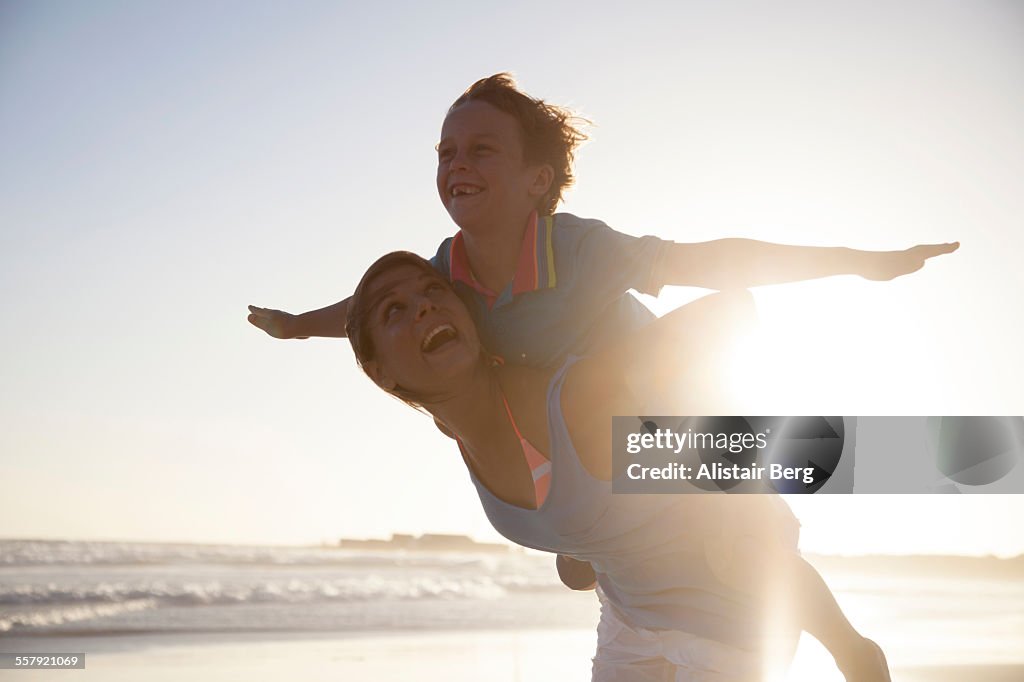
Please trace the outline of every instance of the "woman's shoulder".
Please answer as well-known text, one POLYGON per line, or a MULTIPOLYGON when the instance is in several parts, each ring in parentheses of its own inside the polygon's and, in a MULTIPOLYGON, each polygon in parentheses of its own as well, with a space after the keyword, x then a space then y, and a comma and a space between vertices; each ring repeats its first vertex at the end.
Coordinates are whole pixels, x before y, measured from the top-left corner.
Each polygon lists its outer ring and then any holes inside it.
POLYGON ((635 406, 627 386, 623 382, 621 367, 605 364, 602 354, 584 358, 569 368, 563 387, 560 406, 565 426, 581 464, 597 479, 610 480, 612 471, 611 465, 612 417, 618 415, 629 415, 635 413, 635 406))
POLYGON ((581 358, 567 368, 562 389, 562 406, 573 406, 575 414, 591 414, 602 416, 606 414, 629 413, 633 408, 633 402, 630 398, 631 394, 625 380, 625 368, 615 354, 599 353, 581 358))
POLYGON ((570 402, 592 408, 597 405, 611 405, 617 402, 616 398, 622 398, 622 370, 617 364, 606 362, 610 359, 605 353, 592 356, 573 357, 566 360, 562 365, 552 368, 540 368, 524 366, 502 366, 499 371, 500 382, 510 403, 525 404, 545 404, 554 385, 560 385, 564 403, 567 395, 571 395, 570 402))
POLYGON ((536 394, 546 392, 546 388, 557 371, 557 368, 541 368, 522 365, 510 365, 501 365, 497 370, 500 384, 507 398, 511 401, 518 402, 524 400, 529 401, 536 400, 536 394))

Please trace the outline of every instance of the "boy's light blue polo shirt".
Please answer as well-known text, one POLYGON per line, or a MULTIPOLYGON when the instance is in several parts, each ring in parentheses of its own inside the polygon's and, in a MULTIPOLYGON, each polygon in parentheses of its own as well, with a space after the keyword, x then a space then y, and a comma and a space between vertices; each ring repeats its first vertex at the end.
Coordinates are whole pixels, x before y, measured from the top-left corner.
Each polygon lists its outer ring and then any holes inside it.
POLYGON ((569 354, 583 355, 592 348, 615 339, 651 321, 655 316, 628 291, 632 289, 657 296, 661 284, 652 281, 654 268, 663 246, 670 243, 655 237, 635 237, 619 233, 598 220, 584 219, 565 213, 531 219, 525 234, 513 280, 497 295, 476 282, 469 267, 461 232, 443 241, 430 263, 453 283, 470 306, 487 349, 513 363, 542 367, 559 366, 569 354))

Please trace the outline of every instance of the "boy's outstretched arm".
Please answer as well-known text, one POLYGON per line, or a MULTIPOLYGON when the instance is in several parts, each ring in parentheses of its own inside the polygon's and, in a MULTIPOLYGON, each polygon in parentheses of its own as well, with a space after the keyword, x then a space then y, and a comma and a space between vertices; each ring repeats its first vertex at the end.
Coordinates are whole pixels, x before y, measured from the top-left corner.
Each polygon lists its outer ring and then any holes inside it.
POLYGON ((305 339, 311 337, 347 337, 345 327, 350 297, 339 302, 323 308, 296 315, 278 310, 261 308, 249 305, 248 321, 274 338, 285 339, 305 339))
POLYGON ((845 274, 858 275, 867 279, 884 281, 922 269, 927 259, 956 251, 960 242, 916 246, 902 251, 865 251, 840 247, 817 247, 784 245, 745 239, 723 239, 699 243, 677 243, 669 245, 657 263, 654 275, 655 281, 668 285, 689 286, 723 290, 806 280, 845 274))

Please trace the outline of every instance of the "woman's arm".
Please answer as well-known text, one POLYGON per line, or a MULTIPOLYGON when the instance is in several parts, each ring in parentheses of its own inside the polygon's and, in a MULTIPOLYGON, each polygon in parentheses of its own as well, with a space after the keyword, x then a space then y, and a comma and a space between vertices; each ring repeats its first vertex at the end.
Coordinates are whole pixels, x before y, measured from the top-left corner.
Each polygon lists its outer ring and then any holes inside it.
POLYGON ((737 412, 723 379, 736 339, 757 324, 753 298, 746 290, 735 290, 709 295, 687 304, 576 363, 570 370, 563 388, 562 403, 564 417, 580 460, 592 475, 607 481, 611 476, 611 425, 613 416, 651 414, 704 415, 733 414, 737 412))
POLYGON ((747 290, 730 290, 702 297, 667 314, 574 365, 569 378, 580 395, 614 396, 612 414, 641 414, 650 408, 648 398, 677 394, 681 402, 673 410, 672 414, 684 414, 679 410, 686 406, 694 414, 728 413, 714 410, 724 394, 723 377, 735 342, 758 324, 753 298, 747 290))

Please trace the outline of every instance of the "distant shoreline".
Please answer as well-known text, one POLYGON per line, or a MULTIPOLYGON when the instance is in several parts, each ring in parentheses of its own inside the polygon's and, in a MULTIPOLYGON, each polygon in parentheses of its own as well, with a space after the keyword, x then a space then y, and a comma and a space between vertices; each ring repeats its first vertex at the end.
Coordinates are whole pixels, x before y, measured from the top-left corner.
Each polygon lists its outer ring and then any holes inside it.
MULTIPOLYGON (((390 539, 363 538, 342 538, 332 541, 290 544, 239 542, 213 542, 113 539, 68 539, 64 538, 12 537, 0 538, 0 544, 25 544, 34 543, 50 545, 65 544, 112 546, 139 545, 151 547, 180 547, 244 549, 316 550, 361 549, 424 549, 430 551, 436 548, 429 545, 440 540, 451 539, 453 545, 466 549, 481 548, 485 551, 505 551, 522 549, 510 543, 481 542, 465 535, 428 533, 417 536, 409 534, 393 534, 390 539), (426 545, 416 543, 427 537, 426 545)), ((813 562, 872 568, 883 562, 887 570, 902 565, 924 562, 938 562, 966 567, 979 566, 983 564, 1005 566, 1024 576, 1024 554, 1007 557, 992 555, 923 554, 825 554, 804 552, 804 556, 813 562)))

